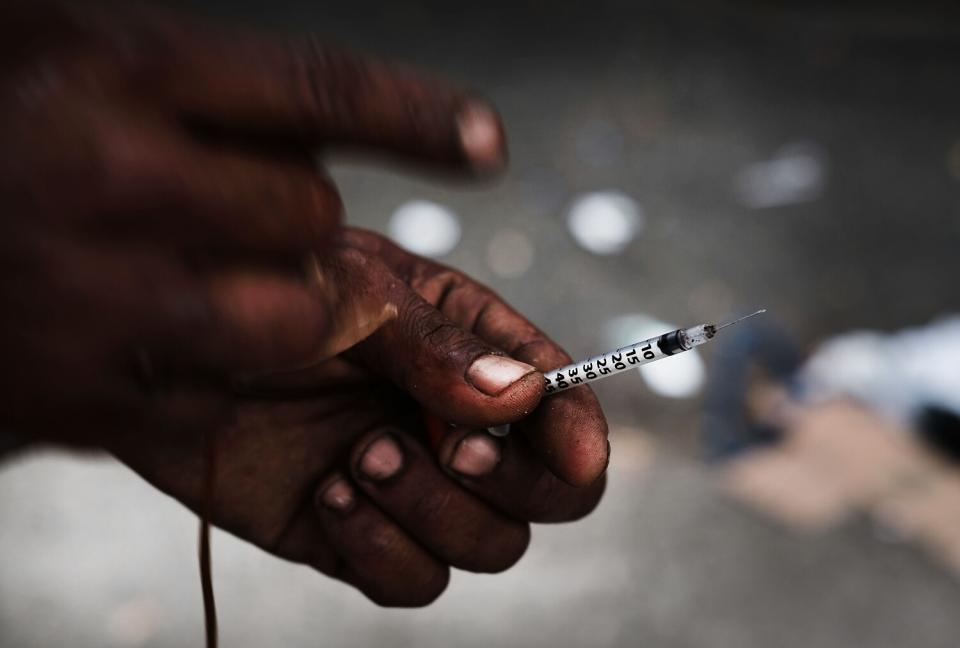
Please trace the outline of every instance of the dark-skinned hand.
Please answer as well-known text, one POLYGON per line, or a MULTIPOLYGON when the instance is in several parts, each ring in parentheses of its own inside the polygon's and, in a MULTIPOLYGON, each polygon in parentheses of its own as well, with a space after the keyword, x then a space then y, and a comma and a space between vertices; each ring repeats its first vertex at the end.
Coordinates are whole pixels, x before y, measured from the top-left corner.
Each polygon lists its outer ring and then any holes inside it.
MULTIPOLYGON (((409 253, 373 233, 349 229, 328 264, 371 287, 397 308, 396 315, 369 337, 337 357, 309 369, 256 381, 237 405, 235 423, 216 433, 217 462, 212 522, 281 557, 303 563, 352 584, 379 604, 408 606, 428 604, 446 588, 450 567, 495 573, 518 561, 529 541, 529 523, 576 520, 593 509, 602 494, 608 450, 605 419, 589 388, 566 391, 541 402, 543 371, 570 361, 565 352, 491 291, 461 273, 409 253), (453 424, 434 453, 424 429, 423 411, 453 424), (481 428, 519 419, 508 438, 496 439, 481 428)), ((114 447, 114 453, 157 486, 199 512, 203 506, 202 449, 197 439, 153 447, 135 443, 114 447)))
POLYGON ((365 149, 460 172, 486 172, 502 166, 502 137, 495 114, 486 104, 410 72, 316 45, 207 29, 144 8, 120 13, 92 8, 23 5, 0 10, 0 191, 5 233, 0 238, 0 352, 7 366, 0 381, 0 426, 32 438, 98 445, 111 436, 159 434, 202 429, 223 418, 234 376, 313 365, 351 342, 342 336, 336 319, 353 307, 342 308, 338 285, 309 282, 315 260, 338 234, 342 208, 336 189, 315 164, 313 153, 338 148, 365 149))
POLYGON ((530 537, 527 522, 572 520, 591 510, 602 492, 607 450, 603 415, 588 388, 573 390, 540 403, 543 370, 566 363, 567 355, 492 293, 461 274, 404 252, 373 234, 340 230, 341 206, 335 189, 314 163, 314 150, 358 148, 455 171, 486 172, 500 168, 505 156, 500 126, 487 104, 405 70, 316 46, 201 28, 151 12, 107 12, 26 6, 3 15, 0 92, 0 196, 6 208, 7 235, 0 240, 3 352, 9 367, 0 383, 0 424, 36 439, 104 447, 195 511, 203 507, 201 432, 212 435, 218 452, 212 522, 280 556, 307 564, 355 585, 377 602, 390 605, 424 605, 443 591, 450 566, 477 571, 500 571, 519 559, 530 537), (436 449, 426 442, 423 412, 454 425, 436 449), (481 428, 520 420, 509 439, 493 440, 481 428))

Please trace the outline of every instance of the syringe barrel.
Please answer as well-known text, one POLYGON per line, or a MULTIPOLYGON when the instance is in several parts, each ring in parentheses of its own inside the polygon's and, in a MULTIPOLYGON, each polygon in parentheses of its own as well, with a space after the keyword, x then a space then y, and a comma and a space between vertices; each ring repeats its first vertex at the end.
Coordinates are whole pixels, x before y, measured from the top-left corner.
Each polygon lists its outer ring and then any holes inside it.
POLYGON ((552 394, 608 377, 692 348, 688 346, 684 329, 678 329, 673 331, 602 354, 545 373, 545 394, 552 394))

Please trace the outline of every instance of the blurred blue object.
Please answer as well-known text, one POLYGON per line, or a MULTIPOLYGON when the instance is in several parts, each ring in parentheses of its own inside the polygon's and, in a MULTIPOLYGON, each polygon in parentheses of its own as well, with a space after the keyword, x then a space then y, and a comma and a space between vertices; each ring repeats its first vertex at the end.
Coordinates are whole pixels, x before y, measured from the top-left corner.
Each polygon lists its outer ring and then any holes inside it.
POLYGON ((716 461, 729 458, 750 448, 776 442, 779 438, 778 431, 766 425, 748 420, 745 403, 751 370, 756 367, 765 372, 768 377, 789 387, 795 386, 795 374, 801 363, 801 357, 795 345, 781 329, 767 318, 744 322, 741 326, 732 328, 728 334, 718 340, 717 351, 711 366, 709 388, 705 402, 702 445, 708 460, 716 461))

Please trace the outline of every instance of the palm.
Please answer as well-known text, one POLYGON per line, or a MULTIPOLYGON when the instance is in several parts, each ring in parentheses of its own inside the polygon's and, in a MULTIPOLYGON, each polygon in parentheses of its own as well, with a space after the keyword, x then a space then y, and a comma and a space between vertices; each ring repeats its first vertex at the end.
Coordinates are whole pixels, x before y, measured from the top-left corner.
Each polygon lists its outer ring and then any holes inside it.
MULTIPOLYGON (((311 564, 323 563, 324 547, 317 545, 315 536, 303 544, 312 516, 314 488, 323 476, 342 464, 354 441, 375 427, 388 425, 414 432, 419 429, 417 403, 390 384, 367 375, 350 362, 338 357, 311 371, 310 379, 319 387, 295 398, 237 400, 233 423, 212 433, 215 450, 214 493, 209 515, 213 523, 281 557, 311 564)), ((114 449, 118 457, 159 488, 199 513, 204 508, 203 445, 201 438, 183 438, 151 448, 137 443, 114 449)))

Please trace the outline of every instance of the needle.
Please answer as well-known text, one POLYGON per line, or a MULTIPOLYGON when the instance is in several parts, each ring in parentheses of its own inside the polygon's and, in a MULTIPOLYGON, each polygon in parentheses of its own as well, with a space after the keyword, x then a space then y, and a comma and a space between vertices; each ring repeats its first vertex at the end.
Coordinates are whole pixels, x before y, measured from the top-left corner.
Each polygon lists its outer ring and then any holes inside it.
MULTIPOLYGON (((690 350, 713 339, 718 331, 760 314, 765 313, 767 309, 761 309, 749 314, 720 325, 704 324, 672 331, 574 363, 544 373, 545 383, 544 394, 549 395, 557 393, 582 385, 690 350)), ((511 428, 508 424, 489 428, 490 433, 496 436, 508 435, 511 428)))
POLYGON ((745 320, 753 317, 757 315, 765 313, 767 309, 763 308, 765 309, 760 309, 752 313, 731 321, 729 321, 723 324, 715 326, 715 331, 718 331, 729 326, 736 324, 745 320))

